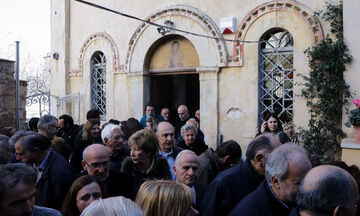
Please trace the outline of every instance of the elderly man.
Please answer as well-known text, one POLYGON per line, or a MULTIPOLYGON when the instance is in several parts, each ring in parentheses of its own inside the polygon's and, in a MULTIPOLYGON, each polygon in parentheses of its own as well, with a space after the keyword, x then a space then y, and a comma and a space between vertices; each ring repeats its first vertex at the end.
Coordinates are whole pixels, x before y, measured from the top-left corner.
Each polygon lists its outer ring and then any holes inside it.
POLYGON ((175 119, 174 122, 175 128, 175 132, 176 140, 180 135, 180 131, 182 126, 186 124, 187 121, 190 117, 188 109, 186 105, 180 105, 177 110, 178 115, 175 119))
POLYGON ((243 198, 251 192, 256 189, 259 184, 264 180, 265 174, 265 164, 268 156, 276 147, 280 146, 280 142, 272 135, 261 135, 253 140, 249 145, 246 152, 246 160, 242 163, 224 171, 218 174, 216 178, 212 181, 207 190, 202 201, 200 210, 203 215, 227 215, 239 202, 243 198))
POLYGON ((174 127, 168 122, 164 121, 164 122, 159 123, 156 134, 159 142, 159 156, 167 159, 168 165, 169 165, 173 180, 175 180, 176 179, 174 171, 172 168, 174 166, 175 160, 179 152, 181 152, 183 149, 176 146, 175 147, 174 131, 174 127))
POLYGON ((34 169, 22 163, 16 164, 0 165, 0 215, 5 216, 37 216, 46 215, 61 216, 61 213, 55 210, 48 208, 38 206, 34 206, 34 196, 36 192, 35 186, 37 177, 37 175, 34 169))
POLYGON ((295 207, 296 196, 300 182, 305 176, 312 166, 304 149, 301 147, 292 143, 289 143, 282 145, 273 151, 266 162, 266 181, 259 185, 257 189, 244 198, 233 210, 229 215, 250 215, 248 216, 263 215, 276 216, 289 215, 292 207, 295 207))
POLYGON ((57 132, 59 128, 58 123, 58 119, 54 116, 48 114, 43 116, 39 119, 37 127, 38 127, 38 133, 46 137, 47 139, 52 140, 57 133, 57 132))
POLYGON ((182 136, 184 140, 178 143, 177 146, 184 149, 188 149, 196 153, 196 155, 199 155, 206 151, 208 148, 209 147, 205 144, 204 140, 200 140, 196 139, 197 132, 197 128, 194 125, 190 124, 185 124, 181 129, 181 136, 182 136))
POLYGON ((356 216, 356 207, 358 203, 359 196, 358 187, 355 180, 348 172, 341 168, 329 165, 321 165, 310 170, 302 181, 297 196, 297 203, 299 210, 300 216, 334 215, 341 215, 356 216))
POLYGON ((140 120, 140 122, 142 125, 144 129, 146 127, 146 123, 147 117, 148 119, 151 115, 155 119, 157 123, 164 121, 164 118, 162 116, 155 113, 155 109, 153 105, 149 104, 147 106, 146 104, 145 110, 145 114, 140 120))
POLYGON ((222 171, 235 165, 241 160, 242 152, 240 145, 235 141, 231 140, 223 143, 214 151, 212 148, 209 148, 203 153, 199 156, 200 165, 199 170, 199 175, 198 182, 204 185, 209 185, 214 178, 222 171))
POLYGON ((110 163, 110 159, 109 152, 108 148, 101 144, 93 144, 85 148, 83 152, 83 159, 82 164, 84 168, 88 175, 94 176, 101 184, 103 191, 104 198, 105 197, 120 196, 124 196, 128 198, 134 198, 133 189, 133 185, 134 179, 129 175, 112 170, 109 169, 110 163))
POLYGON ((174 167, 173 167, 176 177, 177 181, 185 184, 190 187, 194 191, 194 195, 195 195, 194 199, 195 209, 199 209, 200 205, 205 189, 205 187, 196 182, 199 175, 199 160, 197 155, 193 152, 189 150, 184 150, 180 152, 176 158, 174 167))
POLYGON ((5 164, 9 162, 13 156, 14 154, 14 150, 13 146, 10 146, 9 143, 9 137, 4 135, 0 134, 0 164, 5 164))
POLYGON ((103 141, 106 145, 109 151, 110 155, 110 168, 113 169, 120 171, 122 161, 127 157, 130 156, 130 149, 127 145, 127 139, 119 125, 111 124, 111 123, 106 125, 103 129, 101 133, 101 136, 103 141))
POLYGON ((14 147, 18 158, 25 163, 33 166, 37 172, 37 174, 35 204, 56 209, 60 209, 67 192, 74 179, 74 171, 69 163, 61 156, 49 148, 51 142, 46 138, 38 134, 34 134, 23 137, 20 142, 16 142, 14 147))

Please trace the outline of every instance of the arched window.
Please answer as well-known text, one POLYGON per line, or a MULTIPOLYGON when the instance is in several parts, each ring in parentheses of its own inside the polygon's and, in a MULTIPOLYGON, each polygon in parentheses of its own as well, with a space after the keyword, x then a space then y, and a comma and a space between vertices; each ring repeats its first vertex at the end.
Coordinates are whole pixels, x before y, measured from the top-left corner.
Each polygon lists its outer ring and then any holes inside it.
POLYGON ((265 33, 261 38, 261 42, 259 46, 259 98, 258 123, 261 124, 267 113, 274 112, 278 115, 282 123, 291 122, 293 118, 293 78, 294 74, 293 59, 294 52, 293 45, 293 39, 290 33, 283 29, 275 28, 277 29, 272 29, 265 33))
POLYGON ((101 115, 101 120, 106 120, 106 60, 105 55, 101 52, 99 51, 94 53, 91 59, 91 108, 99 110, 101 115))

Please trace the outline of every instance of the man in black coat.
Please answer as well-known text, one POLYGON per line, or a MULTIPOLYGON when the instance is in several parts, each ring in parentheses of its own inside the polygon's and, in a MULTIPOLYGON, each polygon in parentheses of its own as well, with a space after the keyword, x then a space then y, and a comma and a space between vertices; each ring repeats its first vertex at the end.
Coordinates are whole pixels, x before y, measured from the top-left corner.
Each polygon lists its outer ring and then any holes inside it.
POLYGON ((175 139, 177 139, 180 135, 180 131, 182 126, 185 125, 188 120, 189 120, 190 116, 188 109, 186 105, 180 105, 177 110, 178 115, 175 119, 174 121, 175 133, 175 139))
POLYGON ((37 205, 56 209, 60 209, 67 192, 73 181, 75 172, 69 163, 60 155, 49 148, 50 144, 48 139, 43 136, 38 134, 35 134, 24 137, 20 142, 15 143, 15 150, 17 155, 21 161, 34 167, 37 172, 35 203, 37 205))
POLYGON ((176 177, 177 182, 183 183, 190 187, 194 192, 195 195, 194 200, 194 205, 197 210, 201 209, 200 208, 200 204, 204 194, 206 187, 196 182, 199 174, 199 160, 197 155, 193 152, 189 150, 184 150, 180 152, 176 158, 174 167, 173 167, 176 177))
POLYGON ((286 216, 290 214, 292 208, 296 206, 295 201, 299 185, 301 181, 312 166, 310 161, 307 156, 305 150, 301 147, 291 143, 288 143, 280 146, 271 153, 266 163, 266 179, 257 189, 241 200, 239 204, 233 209, 229 215, 233 216, 238 215, 242 215, 255 216, 259 215, 278 216, 286 216))
POLYGON ((111 123, 106 125, 103 129, 101 133, 101 136, 103 141, 107 147, 110 153, 110 168, 115 170, 120 171, 122 162, 126 157, 130 156, 130 149, 127 145, 127 139, 122 129, 119 125, 111 124, 111 123))
POLYGON ((261 135, 253 140, 249 145, 247 149, 245 162, 222 172, 212 181, 207 190, 202 201, 200 209, 201 214, 209 216, 214 215, 227 215, 236 205, 241 199, 251 192, 256 189, 259 184, 263 181, 265 174, 265 164, 267 157, 267 155, 280 145, 280 143, 276 138, 271 135, 261 135))
POLYGON ((74 144, 74 141, 77 134, 81 129, 82 128, 78 125, 76 123, 75 125, 72 117, 66 114, 64 114, 59 117, 59 125, 60 129, 58 133, 65 141, 66 144, 73 148, 74 144))
POLYGON ((82 164, 87 174, 93 176, 98 179, 101 185, 103 192, 104 197, 123 196, 128 197, 126 198, 134 199, 136 195, 133 190, 134 186, 133 183, 135 179, 130 175, 113 170, 110 170, 110 165, 109 150, 104 145, 100 144, 93 144, 85 148, 83 152, 83 159, 82 164))
POLYGON ((217 148, 215 152, 212 148, 209 148, 199 156, 200 165, 199 170, 199 177, 197 181, 202 184, 208 186, 211 182, 220 172, 233 166, 241 160, 242 152, 239 144, 236 141, 230 140, 221 144, 217 148))

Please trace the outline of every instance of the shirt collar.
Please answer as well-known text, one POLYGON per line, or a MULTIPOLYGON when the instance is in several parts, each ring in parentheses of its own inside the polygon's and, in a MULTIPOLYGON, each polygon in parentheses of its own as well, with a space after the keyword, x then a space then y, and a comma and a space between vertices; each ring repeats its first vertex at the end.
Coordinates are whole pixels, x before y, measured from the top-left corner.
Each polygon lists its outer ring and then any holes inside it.
POLYGON ((159 149, 159 154, 163 157, 167 157, 167 156, 172 154, 173 153, 173 149, 171 147, 171 151, 168 153, 166 153, 159 149))
POLYGON ((286 207, 284 208, 289 209, 289 206, 284 203, 284 202, 279 199, 273 190, 270 184, 269 185, 270 190, 274 197, 278 200, 281 205, 283 205, 283 207, 286 207))
POLYGON ((51 147, 50 149, 46 156, 43 160, 39 167, 39 168, 41 171, 44 170, 46 164, 50 154, 52 151, 51 147))

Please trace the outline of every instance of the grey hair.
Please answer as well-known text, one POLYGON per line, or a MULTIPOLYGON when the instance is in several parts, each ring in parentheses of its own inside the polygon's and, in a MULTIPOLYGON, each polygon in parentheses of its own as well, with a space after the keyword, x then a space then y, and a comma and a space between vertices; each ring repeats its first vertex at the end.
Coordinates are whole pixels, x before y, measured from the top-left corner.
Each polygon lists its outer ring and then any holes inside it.
POLYGON ((178 169, 179 161, 182 155, 185 154, 191 154, 195 156, 196 156, 196 157, 199 161, 198 157, 193 151, 189 150, 182 150, 177 156, 175 160, 174 167, 176 167, 176 169, 178 169))
POLYGON ((29 135, 33 135, 37 134, 36 132, 32 131, 27 131, 19 130, 21 131, 17 131, 9 140, 9 146, 13 148, 14 148, 15 143, 22 138, 29 135))
POLYGON ((286 179, 289 173, 289 161, 295 152, 299 152, 305 154, 306 156, 306 152, 305 149, 295 144, 291 143, 286 143, 276 148, 268 157, 266 161, 265 172, 266 179, 269 184, 272 185, 272 179, 271 181, 272 176, 274 176, 280 181, 286 179))
POLYGON ((195 132, 195 136, 197 134, 197 130, 196 127, 190 124, 186 124, 182 126, 181 129, 181 136, 184 137, 185 130, 186 131, 193 130, 195 132))
POLYGON ((89 205, 89 206, 85 208, 81 215, 82 216, 96 216, 103 215, 124 216, 141 216, 143 215, 142 211, 135 202, 122 196, 118 196, 116 197, 111 197, 109 198, 96 200, 89 205))
MULTIPOLYGON (((340 169, 333 170, 317 182, 315 186, 308 190, 304 190, 304 180, 305 178, 301 181, 298 193, 296 199, 297 206, 302 209, 307 210, 323 215, 333 215, 334 209, 338 206, 348 206, 348 203, 351 196, 351 192, 352 188, 351 183, 352 180, 350 175, 346 175, 345 171, 340 169)), ((353 193, 357 193, 354 190, 353 193)))
POLYGON ((0 165, 0 203, 3 203, 3 199, 5 199, 4 195, 7 190, 12 190, 18 183, 22 183, 28 185, 34 185, 34 189, 35 188, 36 178, 37 180, 37 175, 34 169, 31 167, 25 164, 21 163, 14 163, 16 164, 12 164, 0 165))
POLYGON ((56 121, 58 121, 58 120, 55 116, 49 114, 42 116, 39 120, 37 126, 39 131, 40 130, 44 130, 48 125, 52 124, 56 121))
POLYGON ((112 131, 115 129, 121 129, 119 125, 115 125, 115 124, 110 123, 106 125, 103 129, 101 133, 101 137, 104 144, 105 142, 104 138, 105 140, 105 138, 109 140, 110 139, 112 135, 112 131))

